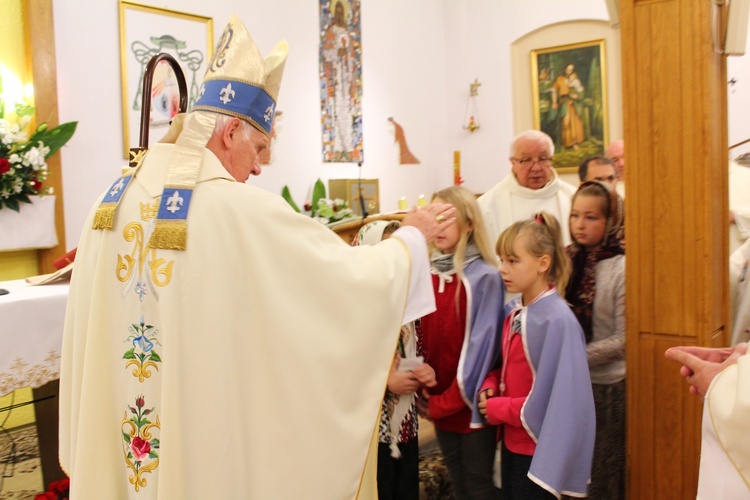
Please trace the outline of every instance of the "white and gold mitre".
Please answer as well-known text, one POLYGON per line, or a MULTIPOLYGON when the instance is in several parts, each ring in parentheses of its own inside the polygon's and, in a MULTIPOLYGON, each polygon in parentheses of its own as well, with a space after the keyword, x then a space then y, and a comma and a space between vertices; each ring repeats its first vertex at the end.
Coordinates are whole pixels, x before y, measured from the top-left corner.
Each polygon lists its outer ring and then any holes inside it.
MULTIPOLYGON (((175 144, 169 163, 167 177, 149 245, 154 248, 185 250, 187 239, 187 215, 201 164, 204 149, 214 131, 217 113, 244 119, 269 138, 278 95, 288 51, 287 41, 280 41, 266 58, 262 56, 244 25, 237 15, 233 14, 221 36, 204 78, 199 97, 184 120, 175 120, 165 140, 175 144)), ((93 229, 112 229, 118 203, 138 167, 117 180, 98 208, 93 225, 93 229)))
POLYGON ((237 15, 233 14, 220 38, 213 56, 208 66, 198 98, 193 106, 193 110, 211 111, 237 117, 245 120, 269 137, 288 50, 287 41, 280 41, 266 58, 262 56, 244 25, 237 15))

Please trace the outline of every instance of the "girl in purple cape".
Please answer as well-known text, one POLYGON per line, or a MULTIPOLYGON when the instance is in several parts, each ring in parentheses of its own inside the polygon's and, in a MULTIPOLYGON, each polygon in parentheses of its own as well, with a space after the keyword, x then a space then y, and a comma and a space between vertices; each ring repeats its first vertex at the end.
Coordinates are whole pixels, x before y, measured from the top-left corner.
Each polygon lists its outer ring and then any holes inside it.
POLYGON ((493 469, 496 446, 496 427, 488 425, 476 406, 476 395, 487 373, 495 366, 498 352, 504 293, 497 267, 496 259, 475 195, 465 188, 453 186, 434 193, 433 203, 449 203, 456 209, 456 223, 439 234, 432 245, 431 263, 437 310, 421 319, 421 329, 426 361, 435 371, 437 385, 422 391, 422 397, 417 402, 423 417, 433 420, 439 445, 444 457, 456 499, 486 500, 499 498, 493 482, 493 469))
POLYGON ((559 498, 563 495, 585 498, 589 484, 595 433, 595 412, 586 354, 585 338, 578 321, 560 294, 564 293, 570 266, 562 241, 560 225, 552 215, 541 211, 531 219, 513 224, 500 235, 495 249, 501 259, 500 274, 508 291, 522 295, 506 306, 509 312, 504 321, 500 351, 501 367, 488 374, 478 396, 478 407, 489 423, 500 425, 501 446, 501 469, 503 498, 529 500, 534 499, 559 498))

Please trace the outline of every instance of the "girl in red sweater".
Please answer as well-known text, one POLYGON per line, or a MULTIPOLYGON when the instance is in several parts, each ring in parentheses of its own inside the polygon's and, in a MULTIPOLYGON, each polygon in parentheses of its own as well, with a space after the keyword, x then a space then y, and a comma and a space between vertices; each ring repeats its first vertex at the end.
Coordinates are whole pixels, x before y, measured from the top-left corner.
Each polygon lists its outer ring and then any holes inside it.
POLYGON ((431 259, 437 311, 422 318, 421 325, 426 362, 435 370, 437 385, 422 392, 425 400, 418 402, 422 415, 434 421, 437 436, 457 499, 497 499, 498 492, 493 483, 493 468, 496 445, 496 427, 488 425, 475 404, 477 392, 486 375, 493 367, 497 358, 504 291, 497 269, 497 264, 475 196, 462 187, 452 187, 435 193, 433 202, 452 204, 455 208, 457 223, 438 236, 433 244, 431 259))
POLYGON ((585 498, 590 477, 596 421, 583 332, 578 321, 561 295, 568 279, 570 264, 563 246, 559 223, 552 215, 540 211, 533 219, 514 223, 500 235, 495 249, 501 258, 500 273, 508 291, 522 295, 508 304, 510 310, 504 321, 501 352, 501 368, 490 373, 480 391, 478 407, 491 424, 500 425, 502 432, 501 466, 503 498, 514 500, 559 499, 563 495, 585 498))

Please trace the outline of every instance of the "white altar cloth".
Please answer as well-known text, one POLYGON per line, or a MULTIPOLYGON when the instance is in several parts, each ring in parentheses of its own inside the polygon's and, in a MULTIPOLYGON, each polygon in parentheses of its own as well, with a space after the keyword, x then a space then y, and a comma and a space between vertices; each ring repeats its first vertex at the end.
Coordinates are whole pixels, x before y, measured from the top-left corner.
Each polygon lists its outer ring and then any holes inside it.
POLYGON ((36 388, 60 377, 60 357, 65 310, 69 287, 69 282, 51 284, 40 286, 31 286, 23 280, 0 282, 0 288, 10 291, 7 295, 0 295, 0 397, 16 389, 29 386, 36 388))

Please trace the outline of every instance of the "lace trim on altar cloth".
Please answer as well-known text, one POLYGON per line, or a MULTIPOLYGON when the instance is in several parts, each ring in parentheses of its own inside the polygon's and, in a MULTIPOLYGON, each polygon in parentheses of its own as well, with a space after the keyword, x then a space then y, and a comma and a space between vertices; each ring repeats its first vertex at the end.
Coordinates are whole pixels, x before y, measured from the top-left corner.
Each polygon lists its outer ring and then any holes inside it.
POLYGON ((60 375, 60 353, 54 350, 51 350, 44 361, 32 365, 19 357, 11 365, 9 371, 4 372, 0 372, 0 396, 3 396, 17 389, 25 387, 37 388, 51 381, 58 379, 60 375))

